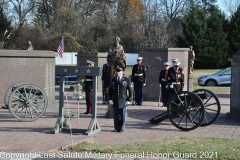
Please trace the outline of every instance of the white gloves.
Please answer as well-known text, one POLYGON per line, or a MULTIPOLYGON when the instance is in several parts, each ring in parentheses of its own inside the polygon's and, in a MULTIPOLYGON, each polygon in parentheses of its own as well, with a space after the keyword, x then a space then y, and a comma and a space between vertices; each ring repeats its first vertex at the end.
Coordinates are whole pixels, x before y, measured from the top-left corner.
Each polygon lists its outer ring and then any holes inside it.
POLYGON ((132 82, 131 85, 134 85, 134 82, 132 82))
POLYGON ((128 102, 127 100, 125 104, 126 105, 130 104, 129 100, 128 102))
POLYGON ((143 86, 146 86, 146 83, 144 83, 143 86))
POLYGON ((160 89, 161 88, 161 84, 159 84, 160 89))
POLYGON ((81 81, 83 84, 85 80, 83 79, 81 81))
POLYGON ((172 85, 171 83, 170 88, 173 88, 173 84, 172 85))
POLYGON ((112 99, 111 101, 110 99, 109 102, 112 106, 113 102, 112 99))
POLYGON ((162 81, 164 81, 166 80, 162 78, 162 81))

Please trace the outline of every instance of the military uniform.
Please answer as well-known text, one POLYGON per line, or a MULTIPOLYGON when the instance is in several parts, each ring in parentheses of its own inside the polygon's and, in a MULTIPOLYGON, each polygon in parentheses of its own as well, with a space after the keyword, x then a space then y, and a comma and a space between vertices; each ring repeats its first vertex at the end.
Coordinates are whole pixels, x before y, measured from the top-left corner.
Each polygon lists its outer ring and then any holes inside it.
MULTIPOLYGON (((146 76, 145 72, 146 68, 140 63, 141 64, 135 64, 132 69, 132 77, 131 79, 134 84, 134 88, 135 102, 138 105, 142 105, 143 101, 143 90, 146 83, 146 76)), ((142 57, 139 57, 138 60, 142 60, 142 57)))
POLYGON ((179 69, 175 70, 176 68, 174 67, 169 68, 168 73, 168 81, 169 85, 175 87, 173 88, 170 87, 170 90, 169 90, 171 98, 176 92, 182 91, 182 90, 184 86, 184 73, 183 69, 179 67, 179 66, 180 62, 175 62, 174 65, 178 66, 178 68, 179 69))
MULTIPOLYGON (((92 80, 92 76, 85 76, 85 81, 84 79, 85 86, 84 84, 85 95, 87 96, 85 96, 87 108, 86 107, 86 112, 83 114, 90 114, 88 113, 92 114, 92 91, 93 87, 92 80)), ((94 62, 87 60, 87 65, 92 64, 94 64, 94 62)))
POLYGON ((124 130, 125 123, 126 107, 126 102, 129 101, 127 102, 131 101, 132 92, 131 91, 131 81, 129 78, 122 76, 118 81, 118 77, 116 77, 112 78, 112 81, 109 90, 109 102, 112 101, 113 103, 114 121, 114 125, 115 131, 117 131, 119 132, 124 130), (121 118, 119 121, 119 114, 121 118))
MULTIPOLYGON (((163 106, 165 106, 166 107, 170 98, 169 99, 168 86, 168 69, 165 69, 161 71, 159 77, 159 82, 161 89, 162 100, 163 106)), ((164 63, 165 66, 169 66, 169 63, 167 62, 164 63)))
POLYGON ((103 98, 104 96, 103 102, 104 100, 103 104, 104 103, 108 102, 108 90, 111 82, 111 78, 110 73, 111 75, 110 67, 107 63, 103 65, 102 74, 101 81, 102 79, 103 89, 103 98))

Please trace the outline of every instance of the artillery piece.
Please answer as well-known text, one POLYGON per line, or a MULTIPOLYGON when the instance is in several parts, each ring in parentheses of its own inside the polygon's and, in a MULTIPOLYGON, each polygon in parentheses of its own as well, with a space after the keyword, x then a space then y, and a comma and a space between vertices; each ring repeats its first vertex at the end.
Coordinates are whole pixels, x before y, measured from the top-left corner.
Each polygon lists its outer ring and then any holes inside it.
POLYGON ((32 121, 36 120, 42 116, 46 110, 48 105, 48 101, 46 95, 42 89, 30 83, 26 82, 18 82, 9 87, 5 94, 4 98, 4 102, 8 107, 10 113, 16 118, 21 121, 29 122, 32 121))
POLYGON ((96 92, 93 92, 93 106, 92 117, 87 130, 79 129, 70 129, 66 123, 68 122, 64 121, 68 118, 72 118, 79 117, 80 112, 72 112, 64 109, 64 76, 69 75, 67 74, 74 75, 87 75, 93 77, 93 89, 97 92, 97 78, 100 74, 101 68, 99 67, 91 67, 91 68, 83 66, 56 66, 55 72, 60 75, 60 80, 59 103, 59 108, 53 104, 49 103, 46 95, 42 89, 37 86, 32 84, 28 82, 19 82, 12 85, 8 88, 5 94, 4 98, 4 102, 8 107, 9 112, 16 118, 21 121, 30 122, 36 120, 42 116, 45 112, 47 108, 54 111, 58 112, 59 115, 53 130, 52 132, 56 134, 60 132, 83 132, 88 135, 92 135, 102 130, 101 129, 98 123, 96 114, 97 108, 97 104, 96 102, 97 96, 96 92))
POLYGON ((157 124, 167 119, 169 119, 172 124, 178 129, 186 131, 193 130, 200 126, 206 126, 210 125, 215 122, 218 118, 220 113, 220 109, 221 109, 220 103, 216 95, 212 92, 208 90, 204 89, 199 89, 192 92, 184 91, 178 92, 173 96, 169 102, 167 107, 167 111, 160 114, 156 116, 149 120, 151 124, 157 124))

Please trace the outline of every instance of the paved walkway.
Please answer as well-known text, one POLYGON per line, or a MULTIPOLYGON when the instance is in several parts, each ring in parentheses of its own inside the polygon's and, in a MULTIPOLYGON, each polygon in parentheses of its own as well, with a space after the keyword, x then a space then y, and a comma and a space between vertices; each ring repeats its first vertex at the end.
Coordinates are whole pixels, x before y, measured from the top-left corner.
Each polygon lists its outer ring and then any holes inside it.
MULTIPOLYGON (((188 132, 182 131, 176 128, 167 120, 158 125, 149 124, 148 120, 154 116, 166 110, 166 108, 158 107, 158 102, 144 102, 143 106, 128 106, 128 115, 126 123, 125 132, 121 133, 114 133, 110 131, 113 130, 113 119, 108 119, 104 117, 108 106, 101 104, 101 92, 98 95, 98 121, 102 131, 91 136, 87 136, 80 133, 74 133, 71 138, 71 133, 50 134, 56 122, 58 115, 59 114, 48 109, 41 118, 33 122, 21 122, 14 118, 7 110, 3 109, 0 110, 0 152, 19 152, 23 153, 32 152, 43 153, 55 150, 58 148, 67 146, 80 141, 88 141, 103 144, 115 144, 145 140, 173 137, 187 137, 191 136, 204 137, 224 137, 240 139, 240 120, 229 118, 226 113, 230 110, 230 94, 218 94, 222 109, 218 121, 211 125, 206 127, 200 127, 194 130, 188 132)), ((90 121, 91 115, 81 115, 78 122, 77 118, 72 119, 71 123, 73 128, 87 129, 90 121)), ((65 108, 69 107, 71 111, 77 112, 77 101, 73 100, 69 97, 68 103, 65 103, 65 108)), ((85 112, 86 106, 84 100, 80 100, 80 113, 85 112)), ((56 91, 56 99, 58 99, 57 93, 56 91)))

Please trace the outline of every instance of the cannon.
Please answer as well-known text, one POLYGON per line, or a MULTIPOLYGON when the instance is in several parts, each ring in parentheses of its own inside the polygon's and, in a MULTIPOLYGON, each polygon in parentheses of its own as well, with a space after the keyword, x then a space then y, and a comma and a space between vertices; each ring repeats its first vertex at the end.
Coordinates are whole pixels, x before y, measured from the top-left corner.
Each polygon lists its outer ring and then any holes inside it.
POLYGON ((46 110, 48 105, 48 102, 47 97, 43 90, 35 85, 32 84, 27 82, 17 82, 9 87, 6 92, 4 98, 4 102, 8 107, 9 112, 16 118, 21 121, 30 122, 36 120, 42 116, 46 110))
MULTIPOLYGON (((28 82, 18 82, 13 84, 6 90, 4 98, 4 102, 7 107, 9 111, 14 117, 20 121, 27 122, 31 122, 36 120, 40 118, 45 112, 47 108, 56 112, 60 109, 56 106, 52 104, 48 103, 48 100, 46 95, 44 91, 40 88, 39 87, 28 82)), ((65 109, 64 112, 64 117, 78 117, 78 113, 72 112, 69 111, 65 109)))
MULTIPOLYGON (((49 103, 46 95, 42 89, 37 86, 32 84, 28 82, 18 82, 10 86, 7 90, 4 97, 4 102, 8 109, 11 114, 16 118, 21 121, 27 122, 31 122, 36 120, 42 116, 45 112, 47 108, 54 111, 58 112, 58 118, 54 127, 52 131, 54 134, 62 132, 71 132, 84 133, 90 136, 91 135, 101 131, 101 129, 97 120, 97 102, 96 104, 97 96, 97 77, 101 75, 101 67, 96 67, 74 66, 55 66, 55 73, 59 75, 60 79, 59 104, 59 106, 55 106, 54 104, 49 103), (78 102, 78 112, 71 112, 68 107, 67 111, 64 107, 64 94, 65 96, 64 87, 65 81, 64 77, 68 75, 85 76, 93 76, 93 90, 94 90, 93 94, 92 105, 93 105, 91 121, 90 122, 87 130, 83 129, 74 129, 70 128, 67 124, 67 119, 69 120, 72 118, 79 118, 79 101, 78 102)), ((85 96, 80 96, 79 92, 76 87, 76 95, 71 98, 78 100, 82 98, 79 98, 85 96)), ((80 87, 77 88, 80 89, 80 87)))
POLYGON ((153 124, 157 124, 167 119, 169 119, 172 124, 177 128, 181 130, 186 131, 193 130, 200 126, 207 126, 212 124, 218 119, 220 112, 221 108, 220 103, 216 95, 212 92, 208 90, 204 89, 199 89, 192 92, 184 91, 178 92, 173 96, 169 102, 167 107, 167 111, 160 114, 156 116, 149 120, 149 122, 153 124))

